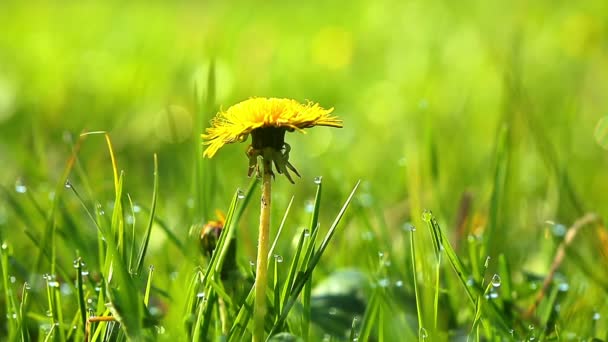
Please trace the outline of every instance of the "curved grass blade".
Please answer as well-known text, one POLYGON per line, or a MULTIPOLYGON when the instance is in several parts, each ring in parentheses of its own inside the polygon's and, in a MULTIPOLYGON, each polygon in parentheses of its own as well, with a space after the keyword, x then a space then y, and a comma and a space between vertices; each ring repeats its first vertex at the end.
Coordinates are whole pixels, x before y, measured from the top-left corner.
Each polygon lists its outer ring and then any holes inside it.
POLYGON ((153 192, 148 223, 135 265, 136 265, 135 270, 136 270, 135 274, 140 274, 143 264, 145 255, 147 251, 148 246, 155 215, 158 193, 159 176, 158 173, 158 159, 156 154, 154 154, 154 179, 153 192))

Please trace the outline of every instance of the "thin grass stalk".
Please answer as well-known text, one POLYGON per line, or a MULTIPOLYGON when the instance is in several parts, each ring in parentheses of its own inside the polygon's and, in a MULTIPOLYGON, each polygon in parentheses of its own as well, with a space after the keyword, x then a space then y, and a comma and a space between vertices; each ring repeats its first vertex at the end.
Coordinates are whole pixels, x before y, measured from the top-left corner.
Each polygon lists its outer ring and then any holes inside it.
POLYGON ((261 203, 260 220, 256 269, 255 291, 254 314, 254 327, 253 342, 260 342, 264 340, 264 321, 266 313, 266 298, 268 253, 269 247, 269 229, 271 201, 271 163, 269 158, 263 158, 263 176, 261 203))

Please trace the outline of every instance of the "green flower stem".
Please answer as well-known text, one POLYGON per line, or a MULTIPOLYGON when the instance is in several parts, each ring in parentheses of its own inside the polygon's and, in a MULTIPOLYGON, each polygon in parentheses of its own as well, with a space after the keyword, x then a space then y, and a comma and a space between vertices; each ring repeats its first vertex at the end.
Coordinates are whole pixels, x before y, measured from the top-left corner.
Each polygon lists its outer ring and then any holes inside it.
POLYGON ((256 270, 255 290, 254 319, 254 325, 253 342, 259 342, 264 341, 264 325, 266 313, 266 300, 267 278, 268 264, 267 257, 269 249, 269 228, 271 201, 271 178, 272 174, 270 158, 263 158, 263 174, 260 221, 256 270))

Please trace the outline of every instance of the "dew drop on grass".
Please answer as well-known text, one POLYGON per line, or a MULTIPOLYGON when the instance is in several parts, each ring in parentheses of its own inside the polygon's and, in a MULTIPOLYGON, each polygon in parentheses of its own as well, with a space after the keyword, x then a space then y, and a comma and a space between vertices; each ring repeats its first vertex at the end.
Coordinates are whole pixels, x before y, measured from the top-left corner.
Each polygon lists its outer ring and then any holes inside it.
POLYGON ((398 280, 395 282, 395 286, 397 287, 401 287, 403 286, 403 282, 402 280, 398 280))
POLYGON ((593 319, 594 321, 598 321, 601 317, 600 313, 599 312, 595 312, 593 315, 593 319))
POLYGON ((16 281, 16 277, 14 276, 10 276, 10 281, 11 283, 15 283, 16 281))
POLYGON ((8 244, 5 242, 3 242, 1 246, 2 249, 5 250, 8 248, 8 244))
POLYGON ((308 229, 304 229, 304 237, 308 237, 312 234, 310 234, 310 230, 308 229))
POLYGON ((390 282, 390 280, 386 278, 383 278, 378 281, 378 285, 383 288, 385 288, 389 286, 390 282))
POLYGON ((569 289, 569 284, 565 282, 563 282, 558 285, 558 290, 561 292, 567 292, 569 289))
POLYGON ((535 328, 536 327, 532 324, 531 323, 528 327, 529 330, 534 330, 535 328))
POLYGON ((133 206, 133 211, 134 213, 138 213, 141 212, 141 207, 139 205, 135 204, 133 206))
POLYGON ((53 315, 51 310, 46 310, 45 315, 48 317, 52 317, 52 315, 53 315))
POLYGON ((72 188, 72 185, 70 181, 68 180, 66 180, 64 186, 65 184, 65 188, 69 189, 72 188))
POLYGON ((283 261, 283 257, 281 255, 275 254, 274 257, 276 262, 278 263, 282 263, 283 261))
POLYGON ((338 313, 338 309, 334 307, 330 307, 328 311, 329 315, 333 315, 332 316, 337 314, 338 313))
POLYGON ((250 267, 255 267, 256 263, 254 261, 250 260, 249 263, 250 267))
POLYGON ((311 200, 307 200, 305 204, 305 211, 308 213, 312 213, 314 209, 314 202, 311 200))
POLYGON ((428 210, 424 210, 424 211, 422 215, 422 220, 425 222, 431 222, 432 218, 432 212, 428 210))
POLYGON ((423 327, 420 327, 419 332, 419 337, 424 340, 428 338, 428 334, 427 330, 423 327))
POLYGON ((501 278, 498 274, 494 274, 491 280, 491 283, 493 287, 500 287, 501 283, 501 278))
POLYGON ((204 292, 200 292, 196 294, 197 298, 203 298, 205 297, 205 293, 204 292))
POLYGON ((20 179, 18 179, 15 184, 15 191, 18 193, 25 193, 27 192, 27 188, 22 182, 20 179))
POLYGON ((384 252, 379 251, 378 254, 379 258, 381 258, 381 260, 384 256, 384 252))
POLYGON ((58 282, 54 280, 53 281, 49 281, 48 283, 48 287, 58 287, 60 286, 59 282, 58 282))
POLYGON ((237 192, 237 198, 240 199, 244 199, 245 197, 245 193, 240 189, 238 189, 237 192))
POLYGON ((27 292, 27 290, 31 290, 31 285, 27 282, 25 282, 24 284, 24 288, 27 292))
POLYGON ((484 268, 488 268, 491 257, 489 256, 487 256, 484 263, 484 268))
POLYGON ((407 222, 403 224, 402 228, 403 230, 408 232, 412 232, 416 230, 415 226, 414 226, 409 222, 407 222))
POLYGON ((552 226, 551 230, 554 236, 559 237, 564 237, 567 231, 567 227, 565 225, 561 224, 556 224, 552 226))
POLYGON ((322 176, 318 176, 314 178, 314 183, 318 185, 321 185, 322 181, 322 176))
POLYGON ((60 286, 60 290, 63 295, 67 296, 72 294, 73 293, 72 288, 68 283, 62 283, 60 286))

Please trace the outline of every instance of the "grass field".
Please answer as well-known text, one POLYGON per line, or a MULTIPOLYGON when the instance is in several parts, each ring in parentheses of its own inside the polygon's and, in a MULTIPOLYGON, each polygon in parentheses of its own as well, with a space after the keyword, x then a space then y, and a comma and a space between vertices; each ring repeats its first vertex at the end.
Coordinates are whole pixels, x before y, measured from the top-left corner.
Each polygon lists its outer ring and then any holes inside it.
POLYGON ((608 232, 604 224, 608 203, 608 6, 605 0, 513 2, 448 1, 227 2, 6 1, 0 5, 0 341, 111 341, 120 340, 231 341, 251 340, 261 181, 247 177, 246 143, 225 145, 213 158, 203 158, 202 134, 216 113, 255 95, 317 102, 344 121, 341 129, 318 127, 287 134, 291 160, 302 176, 293 185, 282 175, 273 181, 265 336, 274 341, 554 341, 608 341, 608 232))

